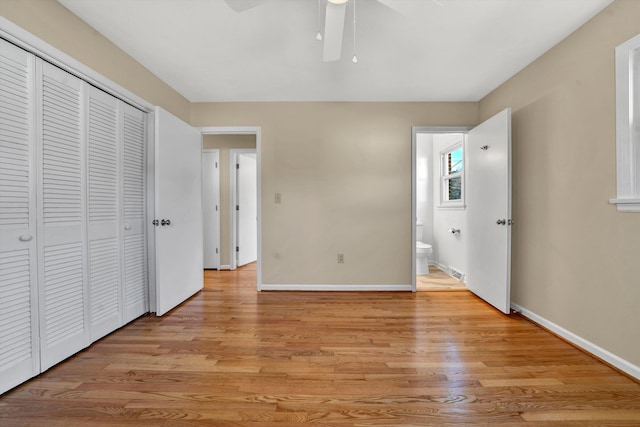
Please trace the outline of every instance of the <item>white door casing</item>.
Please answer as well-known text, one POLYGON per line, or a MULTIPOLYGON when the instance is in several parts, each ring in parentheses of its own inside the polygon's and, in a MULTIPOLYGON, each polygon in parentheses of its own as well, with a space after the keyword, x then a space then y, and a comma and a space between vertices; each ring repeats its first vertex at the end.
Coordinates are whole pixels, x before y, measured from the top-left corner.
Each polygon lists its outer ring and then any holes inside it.
POLYGON ((239 154, 237 160, 237 197, 237 242, 238 252, 237 265, 242 266, 257 260, 257 186, 256 161, 255 154, 239 154))
POLYGON ((155 124, 155 219, 160 223, 155 227, 156 283, 156 314, 160 317, 203 288, 203 237, 202 204, 201 149, 201 135, 199 131, 161 108, 156 107, 155 124))
POLYGON ((466 199, 467 207, 468 261, 466 281, 468 289, 507 315, 510 311, 511 209, 511 109, 505 109, 468 132, 466 152, 466 199))
POLYGON ((219 154, 219 149, 204 149, 202 152, 203 205, 204 269, 218 269, 220 266, 219 240, 220 242, 220 215, 219 154))

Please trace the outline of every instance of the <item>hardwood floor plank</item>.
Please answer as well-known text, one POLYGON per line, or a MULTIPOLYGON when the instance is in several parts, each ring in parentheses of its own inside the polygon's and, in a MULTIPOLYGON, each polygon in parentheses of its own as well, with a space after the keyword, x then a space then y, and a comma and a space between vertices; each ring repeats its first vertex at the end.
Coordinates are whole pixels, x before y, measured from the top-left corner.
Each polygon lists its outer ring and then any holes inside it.
POLYGON ((325 426, 528 426, 532 427, 555 426, 640 426, 640 385, 522 318, 499 313, 467 291, 410 293, 382 292, 256 292, 254 264, 236 271, 206 271, 205 289, 164 317, 144 316, 55 367, 0 397, 0 426, 158 426, 162 427, 243 426, 293 426, 313 423, 325 426))

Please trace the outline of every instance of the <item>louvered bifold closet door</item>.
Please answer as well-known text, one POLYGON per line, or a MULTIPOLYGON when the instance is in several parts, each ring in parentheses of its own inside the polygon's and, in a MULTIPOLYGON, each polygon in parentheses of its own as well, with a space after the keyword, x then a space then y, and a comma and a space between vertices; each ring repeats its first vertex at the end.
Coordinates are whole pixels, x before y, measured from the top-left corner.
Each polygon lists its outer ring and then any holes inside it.
POLYGON ((39 373, 39 357, 37 323, 37 289, 35 176, 33 163, 35 143, 34 103, 35 95, 34 65, 36 60, 32 55, 0 39, 0 394, 39 373))
POLYGON ((124 239, 122 248, 124 264, 124 323, 128 322, 148 312, 149 307, 145 223, 146 189, 146 114, 135 108, 123 103, 122 107, 123 111, 123 201, 124 239))
POLYGON ((38 195, 39 223, 38 233, 40 294, 39 292, 41 366, 43 371, 89 345, 87 272, 86 267, 86 219, 85 142, 86 138, 85 117, 85 96, 86 84, 73 76, 45 62, 40 62, 42 69, 41 96, 42 129, 40 154, 41 184, 38 195))
POLYGON ((104 92, 91 86, 89 93, 88 130, 88 249, 89 263, 88 263, 91 341, 95 341, 122 325, 122 309, 120 231, 120 171, 120 139, 119 125, 120 101, 104 92))

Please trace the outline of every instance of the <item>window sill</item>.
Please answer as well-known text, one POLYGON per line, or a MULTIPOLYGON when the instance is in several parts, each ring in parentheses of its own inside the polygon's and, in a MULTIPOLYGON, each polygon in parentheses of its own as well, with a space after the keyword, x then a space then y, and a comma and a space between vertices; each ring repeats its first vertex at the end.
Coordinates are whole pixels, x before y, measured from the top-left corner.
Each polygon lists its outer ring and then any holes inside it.
POLYGON ((620 198, 616 199, 610 199, 609 202, 611 204, 617 204, 617 210, 621 212, 640 212, 640 198, 620 198))
POLYGON ((464 204, 452 204, 450 205, 439 205, 438 204, 437 209, 448 210, 464 210, 466 209, 466 205, 464 204))

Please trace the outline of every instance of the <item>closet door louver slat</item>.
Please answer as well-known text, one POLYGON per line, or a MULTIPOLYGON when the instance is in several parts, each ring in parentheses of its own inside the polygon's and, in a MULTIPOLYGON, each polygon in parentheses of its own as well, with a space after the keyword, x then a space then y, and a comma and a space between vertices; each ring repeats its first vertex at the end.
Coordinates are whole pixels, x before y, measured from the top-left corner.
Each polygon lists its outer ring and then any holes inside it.
POLYGON ((35 183, 32 160, 35 137, 34 109, 35 91, 34 71, 36 62, 30 54, 0 39, 0 394, 39 373, 39 346, 37 328, 37 296, 35 183))

